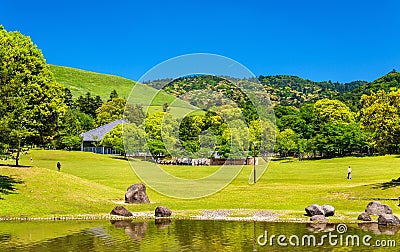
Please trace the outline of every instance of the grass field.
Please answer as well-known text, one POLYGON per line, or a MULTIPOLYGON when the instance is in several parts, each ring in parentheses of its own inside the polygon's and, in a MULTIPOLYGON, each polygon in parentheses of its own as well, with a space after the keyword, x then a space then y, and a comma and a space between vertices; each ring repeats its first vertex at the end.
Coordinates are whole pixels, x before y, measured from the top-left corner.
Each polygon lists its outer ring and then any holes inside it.
MULTIPOLYGON (((266 172, 256 185, 248 185, 248 179, 252 166, 245 166, 236 179, 221 191, 208 197, 192 200, 173 199, 162 195, 148 188, 148 194, 152 204, 132 205, 125 206, 132 211, 153 211, 157 205, 164 205, 174 210, 187 210, 192 213, 202 209, 264 209, 273 210, 289 218, 307 218, 303 216, 305 207, 312 203, 333 205, 338 212, 332 220, 354 220, 359 213, 364 211, 369 200, 350 200, 350 198, 397 198, 400 194, 400 185, 388 183, 399 176, 400 157, 396 156, 380 156, 378 157, 352 157, 318 160, 299 161, 290 159, 271 162, 266 172), (346 179, 348 164, 353 167, 353 176, 351 180, 346 179)), ((0 174, 13 176, 22 179, 24 183, 16 186, 15 194, 5 195, 0 202, 0 216, 17 217, 39 217, 76 214, 108 214, 114 206, 123 203, 125 190, 130 185, 139 181, 127 161, 117 157, 90 153, 59 151, 32 150, 29 154, 22 157, 21 164, 29 167, 16 168, 7 166, 4 161, 0 161, 0 174), (57 172, 56 165, 57 161, 62 162, 61 173, 57 172), (34 162, 28 161, 31 155, 34 162)), ((215 171, 218 167, 164 166, 165 170, 179 177, 194 178, 204 177, 215 171)), ((397 205, 397 201, 381 201, 390 206, 396 214, 400 214, 400 209, 397 205)), ((148 166, 149 162, 135 161, 135 165, 148 166)))

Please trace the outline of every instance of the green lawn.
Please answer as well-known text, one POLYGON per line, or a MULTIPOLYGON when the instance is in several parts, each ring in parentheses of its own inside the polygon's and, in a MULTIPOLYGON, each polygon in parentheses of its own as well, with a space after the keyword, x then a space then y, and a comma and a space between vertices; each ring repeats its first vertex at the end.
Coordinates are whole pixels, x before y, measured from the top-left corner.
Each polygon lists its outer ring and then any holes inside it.
MULTIPOLYGON (((304 208, 311 203, 334 205, 337 211, 335 218, 339 220, 352 220, 364 210, 369 201, 365 200, 349 200, 349 198, 397 198, 400 194, 400 187, 386 183, 399 176, 400 158, 396 156, 381 156, 377 157, 352 157, 318 160, 308 160, 300 162, 295 160, 272 161, 264 175, 256 185, 249 185, 248 180, 252 167, 247 165, 233 182, 217 193, 208 197, 192 200, 175 199, 164 196, 148 188, 148 192, 151 204, 125 206, 132 211, 153 211, 157 205, 165 205, 173 210, 187 210, 191 212, 201 209, 267 209, 276 211, 290 218, 303 218, 304 208), (346 179, 348 164, 353 167, 353 177, 350 181, 346 179)), ((5 195, 0 202, 0 216, 21 216, 40 217, 58 215, 81 214, 105 214, 110 212, 113 207, 123 201, 126 188, 130 185, 139 181, 128 162, 117 157, 78 152, 33 150, 29 154, 22 157, 21 164, 33 167, 19 168, 0 166, 0 175, 11 175, 22 179, 24 183, 16 186, 15 194, 5 195), (62 163, 61 172, 57 172, 56 164, 58 160, 62 163), (33 164, 29 160, 29 156, 33 156, 33 164)), ((187 178, 198 178, 206 176, 215 171, 218 167, 165 166, 164 169, 174 175, 187 178)), ((397 205, 397 201, 382 201, 391 207, 396 214, 400 214, 400 209, 397 205)), ((147 162, 135 161, 135 165, 148 166, 147 162)))

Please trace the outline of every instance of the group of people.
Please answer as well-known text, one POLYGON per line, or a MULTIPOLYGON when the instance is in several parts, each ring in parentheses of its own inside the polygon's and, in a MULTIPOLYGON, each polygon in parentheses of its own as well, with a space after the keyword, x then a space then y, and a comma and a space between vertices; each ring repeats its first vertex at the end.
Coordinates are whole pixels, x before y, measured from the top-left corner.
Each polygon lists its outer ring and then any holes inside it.
POLYGON ((156 163, 164 165, 187 165, 198 166, 202 166, 209 165, 209 163, 208 159, 204 158, 199 159, 181 158, 183 159, 178 158, 176 159, 166 160, 158 159, 157 158, 156 163))

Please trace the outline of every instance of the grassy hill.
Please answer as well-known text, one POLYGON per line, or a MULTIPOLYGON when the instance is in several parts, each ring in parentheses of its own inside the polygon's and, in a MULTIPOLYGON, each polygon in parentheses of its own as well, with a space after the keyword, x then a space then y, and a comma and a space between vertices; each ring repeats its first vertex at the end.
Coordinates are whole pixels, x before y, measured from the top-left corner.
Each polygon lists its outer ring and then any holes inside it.
POLYGON ((143 84, 139 84, 131 80, 117 76, 91 72, 83 70, 62 66, 50 65, 50 68, 58 82, 62 84, 67 88, 71 90, 73 97, 76 98, 89 92, 94 96, 99 95, 104 102, 109 98, 111 91, 115 89, 120 97, 128 98, 133 88, 137 85, 129 101, 132 104, 149 104, 150 100, 152 105, 149 109, 149 113, 158 112, 162 112, 162 106, 166 101, 170 106, 170 112, 181 114, 183 115, 195 108, 184 101, 175 98, 175 97, 164 92, 160 92, 148 85, 143 84))
POLYGON ((74 97, 79 97, 77 96, 83 95, 89 92, 93 95, 98 95, 104 100, 108 99, 112 90, 116 89, 120 97, 128 98, 131 91, 136 82, 128 79, 112 75, 97 73, 78 69, 69 67, 50 65, 50 68, 54 75, 56 80, 63 85, 69 89, 70 89, 74 97))
MULTIPOLYGON (((249 185, 248 180, 252 167, 246 165, 239 174, 226 188, 211 196, 193 200, 174 199, 160 194, 148 187, 148 194, 152 204, 134 205, 125 205, 130 211, 153 211, 157 205, 164 205, 172 209, 174 213, 179 215, 179 210, 186 210, 193 214, 200 209, 269 209, 283 214, 282 218, 294 218, 306 221, 308 218, 304 216, 304 208, 313 203, 333 205, 337 211, 331 221, 355 220, 358 213, 363 212, 369 201, 359 198, 398 198, 400 185, 390 181, 399 176, 398 169, 400 162, 399 156, 381 156, 379 157, 351 157, 331 159, 298 161, 290 159, 273 161, 263 176, 256 185, 249 185), (353 180, 346 179, 347 165, 353 166, 353 180), (355 197, 360 200, 350 200, 355 197)), ((34 150, 22 157, 21 163, 29 167, 14 168, 0 164, 0 174, 13 176, 22 179, 25 183, 16 185, 15 194, 5 195, 1 201, 0 216, 46 216, 78 214, 108 214, 115 205, 123 204, 125 190, 129 185, 140 182, 127 161, 111 156, 79 152, 34 150), (56 171, 57 160, 62 163, 61 173, 56 171), (33 164, 29 160, 29 156, 33 156, 33 164)), ((204 177, 214 172, 216 167, 171 166, 162 167, 168 172, 176 176, 190 179, 204 177)), ((397 201, 382 201, 391 207, 395 214, 400 214, 400 209, 397 205, 397 201)), ((134 165, 146 167, 149 163, 137 160, 134 165)))

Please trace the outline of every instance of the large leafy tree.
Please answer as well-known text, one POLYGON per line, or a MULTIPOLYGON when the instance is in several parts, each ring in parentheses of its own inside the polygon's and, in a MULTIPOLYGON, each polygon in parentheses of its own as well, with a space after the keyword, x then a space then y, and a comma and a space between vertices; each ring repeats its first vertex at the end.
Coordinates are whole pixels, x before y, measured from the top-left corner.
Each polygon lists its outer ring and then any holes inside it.
POLYGON ((81 144, 81 140, 79 136, 80 134, 93 128, 93 118, 89 115, 86 114, 78 110, 69 108, 66 112, 61 120, 60 126, 58 127, 57 138, 59 146, 64 147, 70 147, 77 150, 81 144))
POLYGON ((141 105, 135 104, 135 105, 127 103, 125 108, 124 115, 124 119, 129 122, 132 123, 136 124, 138 126, 143 123, 145 118, 146 118, 146 115, 143 110, 143 106, 141 105))
POLYGON ((145 120, 145 127, 146 136, 148 147, 153 156, 162 155, 168 156, 172 155, 176 156, 176 146, 178 138, 172 133, 178 131, 178 122, 168 113, 162 112, 158 112, 148 116, 145 120), (170 153, 169 151, 173 151, 175 153, 170 153))
POLYGON ((295 153, 297 150, 297 146, 296 139, 297 137, 295 132, 291 129, 285 129, 285 130, 278 132, 276 142, 275 148, 277 152, 279 152, 282 156, 286 156, 291 153, 295 153))
POLYGON ((126 123, 122 125, 123 129, 123 141, 125 149, 125 152, 129 154, 133 154, 141 152, 147 152, 146 139, 145 134, 145 130, 143 129, 143 125, 137 126, 136 124, 132 123, 126 123))
POLYGON ((123 127, 122 124, 120 124, 115 127, 109 132, 105 135, 101 142, 101 145, 108 147, 111 147, 118 151, 122 153, 125 153, 125 151, 123 143, 123 139, 122 134, 123 136, 122 127, 123 127))
POLYGON ((354 114, 349 107, 342 102, 338 100, 332 100, 325 98, 326 99, 318 100, 314 105, 314 114, 315 112, 317 126, 322 126, 327 123, 349 123, 354 122, 354 114))
POLYGON ((395 153, 399 151, 400 143, 400 90, 392 91, 388 93, 383 90, 376 93, 372 92, 371 95, 363 95, 360 100, 361 104, 360 116, 362 127, 371 134, 369 140, 371 145, 381 153, 395 153))
POLYGON ((366 134, 362 131, 357 123, 355 123, 355 114, 351 111, 349 107, 342 102, 337 100, 323 99, 318 101, 314 105, 315 125, 315 130, 316 130, 313 141, 316 149, 323 155, 331 156, 342 155, 350 153, 354 150, 360 150, 366 147, 366 134))
POLYGON ((361 150, 367 147, 368 145, 366 141, 367 136, 360 128, 358 124, 354 123, 345 124, 343 123, 325 123, 322 127, 313 140, 316 148, 319 152, 328 156, 343 156, 344 154, 348 154, 355 150, 361 150))
POLYGON ((123 123, 125 124, 120 124, 115 127, 109 132, 106 134, 102 140, 101 145, 108 147, 111 147, 120 152, 126 154, 133 154, 147 151, 146 143, 145 132, 142 126, 136 126, 136 124, 130 123, 123 123))
POLYGON ((43 144, 52 140, 61 115, 64 113, 66 107, 64 101, 63 87, 55 81, 54 77, 41 52, 33 43, 29 37, 25 36, 18 32, 8 32, 0 25, 0 141, 17 150, 16 165, 18 165, 19 154, 22 147, 26 144, 43 144))
POLYGON ((198 115, 194 115, 196 116, 188 116, 182 119, 182 120, 179 127, 179 138, 184 148, 188 151, 192 153, 197 152, 200 148, 200 134, 204 128, 204 124, 202 116, 198 115))
POLYGON ((95 122, 96 126, 100 126, 108 123, 122 118, 123 117, 126 103, 126 99, 122 98, 113 98, 112 100, 105 103, 100 107, 96 110, 96 118, 95 122))

